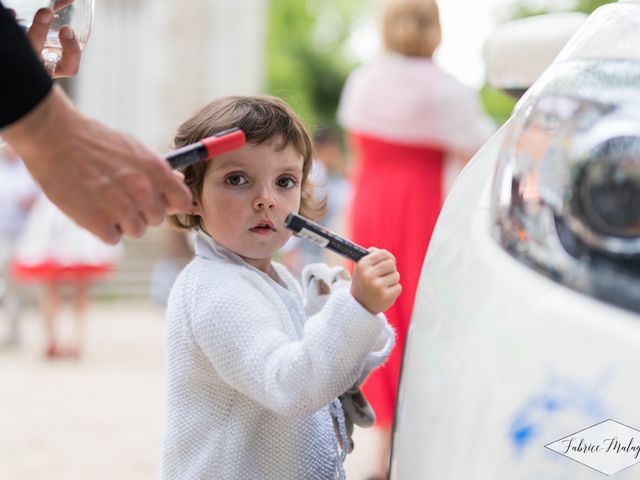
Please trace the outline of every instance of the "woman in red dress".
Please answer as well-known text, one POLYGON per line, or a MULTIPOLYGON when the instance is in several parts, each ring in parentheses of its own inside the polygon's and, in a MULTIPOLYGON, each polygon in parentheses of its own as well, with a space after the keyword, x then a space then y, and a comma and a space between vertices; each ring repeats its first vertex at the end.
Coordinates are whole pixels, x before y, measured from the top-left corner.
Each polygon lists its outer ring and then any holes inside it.
POLYGON ((352 73, 343 91, 338 114, 340 122, 348 131, 356 159, 354 178, 355 192, 350 214, 351 239, 366 247, 373 245, 389 250, 395 255, 404 291, 394 305, 385 313, 397 332, 396 348, 386 364, 371 375, 363 388, 376 413, 376 424, 382 435, 380 462, 375 475, 385 476, 402 354, 424 256, 445 195, 447 177, 468 159, 493 131, 493 124, 484 114, 475 93, 435 66, 431 58, 441 39, 438 7, 434 0, 389 0, 383 18, 385 53, 352 73))

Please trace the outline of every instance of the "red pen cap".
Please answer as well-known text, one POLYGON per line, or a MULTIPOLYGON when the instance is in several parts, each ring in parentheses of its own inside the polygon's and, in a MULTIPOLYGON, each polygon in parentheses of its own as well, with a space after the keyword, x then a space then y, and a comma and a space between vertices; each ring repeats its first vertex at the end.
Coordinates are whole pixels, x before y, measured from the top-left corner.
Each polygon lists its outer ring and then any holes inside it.
POLYGON ((240 148, 246 144, 246 140, 244 132, 237 128, 221 132, 213 136, 206 138, 200 141, 205 147, 207 151, 207 160, 215 156, 220 155, 232 150, 240 148))

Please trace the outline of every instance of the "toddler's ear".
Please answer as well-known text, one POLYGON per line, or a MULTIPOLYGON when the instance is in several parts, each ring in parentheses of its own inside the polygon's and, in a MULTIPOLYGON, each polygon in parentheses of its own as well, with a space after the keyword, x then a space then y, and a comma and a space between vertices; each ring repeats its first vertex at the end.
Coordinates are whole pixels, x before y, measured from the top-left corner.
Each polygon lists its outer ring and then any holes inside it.
MULTIPOLYGON (((308 293, 309 289, 313 284, 317 285, 322 280, 326 286, 330 284, 330 271, 327 265, 323 263, 315 263, 307 265, 303 269, 301 275, 303 289, 306 295, 308 293)), ((313 293, 317 293, 317 291, 313 293)))
POLYGON ((331 285, 330 270, 328 266, 322 263, 308 264, 303 270, 301 275, 302 279, 302 285, 306 300, 305 304, 305 308, 308 315, 312 315, 321 310, 326 302, 331 291, 331 285))
POLYGON ((202 216, 202 213, 200 205, 199 205, 195 199, 194 199, 193 203, 188 213, 192 215, 201 216, 202 216))
POLYGON ((331 283, 332 285, 336 283, 341 280, 350 280, 349 274, 345 268, 341 266, 332 266, 331 269, 331 283))

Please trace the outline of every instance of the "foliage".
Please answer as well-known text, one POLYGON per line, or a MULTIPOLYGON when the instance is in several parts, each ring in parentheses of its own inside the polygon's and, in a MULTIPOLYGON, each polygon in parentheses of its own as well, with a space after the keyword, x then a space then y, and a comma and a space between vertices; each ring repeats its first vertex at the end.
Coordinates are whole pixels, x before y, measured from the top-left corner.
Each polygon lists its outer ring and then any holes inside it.
MULTIPOLYGON (((266 56, 266 66, 267 92, 284 98, 302 117, 308 125, 335 125, 335 115, 340 93, 349 72, 354 68, 356 61, 346 53, 347 40, 357 19, 364 15, 370 16, 378 0, 271 0, 269 9, 266 56)), ((511 19, 568 9, 590 13, 598 7, 614 0, 576 0, 572 3, 553 1, 545 2, 525 0, 517 0, 511 6, 509 15, 511 19)), ((479 92, 485 109, 499 125, 508 118, 515 102, 507 95, 486 86, 479 92)))
POLYGON ((337 0, 271 0, 269 12, 267 40, 267 93, 282 97, 299 113, 308 125, 335 125, 335 116, 340 93, 348 74, 355 66, 355 62, 347 58, 344 47, 354 20, 369 3, 362 0, 341 1, 337 0))
POLYGON ((588 14, 592 13, 597 8, 608 3, 613 3, 617 0, 575 0, 569 3, 565 2, 549 1, 545 4, 538 1, 533 4, 529 1, 525 0, 517 0, 509 6, 509 18, 514 19, 546 14, 551 12, 572 11, 582 12, 588 14))
POLYGON ((605 4, 611 3, 615 3, 616 0, 578 0, 578 1, 574 10, 589 14, 599 7, 605 4))
MULTIPOLYGON (((481 100, 486 111, 494 120, 497 124, 501 124, 508 119, 515 104, 511 97, 496 90, 485 84, 480 93, 481 100)), ((526 0, 519 0, 510 5, 509 19, 514 19, 527 17, 549 13, 551 11, 567 11, 567 8, 562 8, 562 3, 554 2, 545 7, 538 2, 533 6, 526 0)), ((578 0, 568 9, 571 11, 578 11, 589 14, 602 5, 612 3, 616 0, 578 0)))
POLYGON ((479 94, 481 102, 486 112, 494 121, 497 125, 501 125, 509 118, 514 107, 515 107, 516 99, 500 90, 491 87, 487 84, 485 84, 480 91, 479 94))

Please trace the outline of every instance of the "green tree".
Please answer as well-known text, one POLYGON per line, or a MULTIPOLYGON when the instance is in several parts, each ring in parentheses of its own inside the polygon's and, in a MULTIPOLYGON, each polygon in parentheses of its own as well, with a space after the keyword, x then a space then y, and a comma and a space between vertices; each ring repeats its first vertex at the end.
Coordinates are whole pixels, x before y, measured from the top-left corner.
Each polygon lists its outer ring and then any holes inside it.
POLYGON ((614 2, 618 0, 578 0, 578 1, 574 10, 589 14, 599 7, 605 4, 612 3, 616 3, 614 2))
POLYGON ((575 0, 573 5, 568 5, 564 2, 554 2, 550 1, 545 5, 538 2, 534 5, 525 0, 514 1, 510 9, 511 14, 508 16, 512 19, 521 18, 549 13, 551 12, 572 11, 582 12, 588 14, 592 13, 597 8, 608 3, 613 3, 617 0, 575 0))
POLYGON ((348 75, 355 65, 355 61, 347 56, 345 46, 355 19, 371 6, 371 2, 366 0, 271 0, 269 9, 266 56, 266 73, 268 93, 284 98, 302 117, 311 127, 318 125, 335 125, 335 116, 341 90, 348 75))

